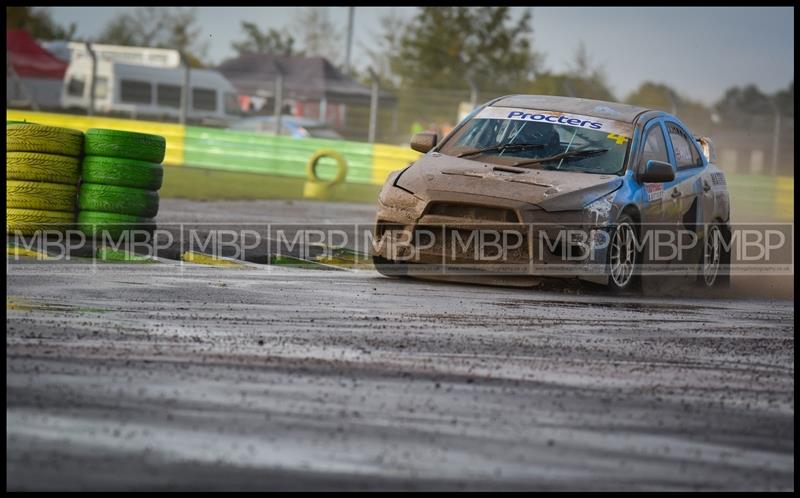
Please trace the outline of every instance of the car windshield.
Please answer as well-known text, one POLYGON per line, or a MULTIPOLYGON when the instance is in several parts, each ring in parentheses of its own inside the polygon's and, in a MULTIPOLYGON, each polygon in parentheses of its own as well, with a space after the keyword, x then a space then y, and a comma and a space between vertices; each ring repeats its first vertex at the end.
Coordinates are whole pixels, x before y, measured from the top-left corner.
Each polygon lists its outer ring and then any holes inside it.
POLYGON ((487 107, 468 122, 444 144, 440 151, 443 154, 491 163, 532 168, 583 172, 601 174, 619 174, 624 168, 625 159, 633 128, 629 123, 558 112, 496 107, 487 107))

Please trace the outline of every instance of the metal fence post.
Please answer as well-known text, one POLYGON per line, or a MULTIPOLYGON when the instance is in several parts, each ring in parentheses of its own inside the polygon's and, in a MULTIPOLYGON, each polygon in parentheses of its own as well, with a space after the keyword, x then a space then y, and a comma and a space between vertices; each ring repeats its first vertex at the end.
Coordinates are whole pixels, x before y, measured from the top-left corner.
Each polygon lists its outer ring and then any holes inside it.
POLYGON ((96 54, 92 48, 90 42, 85 43, 86 49, 92 61, 89 91, 89 103, 87 113, 90 116, 94 115, 95 109, 96 88, 97 68, 97 58, 96 54))
POLYGON ((368 70, 372 78, 372 89, 369 124, 369 134, 368 139, 369 143, 374 143, 375 139, 378 107, 378 101, 379 83, 378 76, 371 67, 368 70))
POLYGON ((778 165, 779 145, 780 141, 781 119, 780 110, 772 98, 770 100, 775 116, 773 138, 773 145, 771 167, 771 171, 774 177, 777 175, 778 165))
POLYGON ((478 88, 471 74, 468 72, 465 78, 470 88, 470 104, 472 109, 477 108, 478 94, 478 88))
POLYGON ((282 107, 283 95, 282 97, 283 89, 283 74, 279 72, 275 83, 274 102, 274 114, 276 122, 276 135, 280 135, 282 126, 282 107))
POLYGON ((181 50, 179 54, 185 70, 183 84, 181 92, 180 115, 179 120, 180 124, 186 125, 189 103, 190 79, 190 66, 188 61, 183 52, 181 50))

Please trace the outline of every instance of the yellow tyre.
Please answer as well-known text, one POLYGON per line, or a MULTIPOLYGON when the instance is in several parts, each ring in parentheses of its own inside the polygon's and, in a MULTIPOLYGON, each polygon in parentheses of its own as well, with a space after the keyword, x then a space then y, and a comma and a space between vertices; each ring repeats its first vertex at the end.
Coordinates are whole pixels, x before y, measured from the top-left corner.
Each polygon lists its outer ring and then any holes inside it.
POLYGON ((7 180, 22 180, 55 183, 69 185, 77 185, 80 172, 80 160, 75 157, 60 155, 23 152, 7 152, 7 180))
POLYGON ((7 152, 33 152, 63 155, 77 157, 81 156, 83 150, 84 134, 79 130, 34 124, 12 124, 7 126, 7 152))
POLYGON ((321 150, 313 154, 306 165, 306 171, 308 179, 312 182, 322 182, 328 185, 329 187, 335 185, 344 181, 347 174, 347 162, 341 154, 335 151, 329 150, 321 150), (319 160, 325 157, 329 157, 335 160, 338 168, 336 176, 331 181, 325 181, 319 178, 316 172, 316 170, 319 160))
POLYGON ((70 228, 75 218, 75 213, 56 211, 24 209, 13 209, 7 209, 7 233, 11 234, 18 233, 25 235, 30 235, 40 230, 45 230, 49 231, 56 230, 62 231, 70 228))
POLYGON ((77 186, 53 183, 22 181, 13 181, 7 181, 7 208, 11 208, 56 211, 74 212, 76 208, 77 192, 77 186))

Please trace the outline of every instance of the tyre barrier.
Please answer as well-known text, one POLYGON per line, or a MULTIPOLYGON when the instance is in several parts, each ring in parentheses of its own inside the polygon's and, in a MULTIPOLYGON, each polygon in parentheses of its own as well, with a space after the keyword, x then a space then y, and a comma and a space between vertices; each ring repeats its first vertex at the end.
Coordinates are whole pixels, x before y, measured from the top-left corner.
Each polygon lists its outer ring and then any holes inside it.
POLYGON ((68 212, 43 210, 7 208, 7 233, 19 233, 23 235, 32 235, 38 231, 52 231, 50 230, 64 231, 70 228, 75 218, 74 212, 68 212))
POLYGON ((6 176, 7 232, 31 235, 40 230, 67 230, 75 219, 76 213, 80 158, 83 150, 84 136, 81 131, 31 123, 7 121, 7 165, 6 176))
POLYGON ((155 216, 158 212, 159 200, 158 193, 154 191, 127 187, 87 183, 81 183, 78 199, 78 207, 80 211, 94 211, 150 218, 155 216))
POLYGON ((7 208, 13 208, 69 212, 74 214, 75 210, 77 187, 74 185, 66 185, 62 184, 31 181, 25 181, 7 180, 6 184, 7 202, 7 208))
POLYGON ((166 139, 161 136, 141 133, 107 129, 93 128, 86 131, 85 152, 87 156, 102 156, 138 160, 155 163, 159 163, 163 161, 166 149, 166 139))
POLYGON ((88 236, 97 237, 101 236, 104 232, 113 238, 119 237, 123 232, 128 231, 152 232, 157 227, 154 218, 114 213, 89 211, 78 211, 77 222, 77 229, 88 236))
POLYGON ((80 157, 83 151, 84 135, 79 130, 27 123, 14 123, 7 126, 7 152, 31 152, 62 155, 76 157, 80 157))
POLYGON ((7 152, 7 180, 13 180, 55 183, 76 186, 80 175, 80 159, 76 157, 48 154, 21 152, 7 152))
POLYGON ((166 141, 163 136, 107 129, 89 129, 85 134, 80 131, 19 121, 7 121, 7 232, 31 235, 40 230, 65 230, 77 223, 78 229, 94 237, 105 231, 115 237, 127 230, 154 231, 159 204, 158 190, 163 183, 163 161, 166 149, 166 141))
POLYGON ((156 191, 161 188, 163 177, 163 166, 160 164, 131 159, 97 156, 87 156, 83 159, 81 176, 83 182, 124 187, 128 187, 156 191))
POLYGON ((347 163, 344 157, 338 152, 331 150, 321 150, 312 155, 306 165, 306 172, 308 179, 304 185, 303 195, 307 198, 320 199, 329 199, 333 193, 333 187, 342 182, 346 179, 347 171, 347 163), (317 173, 317 167, 321 159, 327 157, 331 158, 335 160, 337 165, 337 172, 334 178, 330 180, 322 180, 317 173))
POLYGON ((163 161, 166 149, 166 141, 162 136, 133 132, 93 128, 86 132, 85 156, 81 168, 81 184, 78 196, 78 229, 90 236, 98 237, 104 230, 114 238, 127 230, 154 231, 159 204, 158 190, 163 183, 163 161))

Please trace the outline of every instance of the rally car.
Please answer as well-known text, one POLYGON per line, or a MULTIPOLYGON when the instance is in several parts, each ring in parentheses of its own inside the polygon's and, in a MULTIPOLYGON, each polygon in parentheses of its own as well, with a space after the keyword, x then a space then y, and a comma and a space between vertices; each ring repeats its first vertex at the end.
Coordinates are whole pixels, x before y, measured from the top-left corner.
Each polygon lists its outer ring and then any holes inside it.
POLYGON ((391 173, 380 192, 371 253, 377 271, 389 276, 441 276, 471 278, 481 275, 578 278, 603 284, 618 292, 638 288, 644 275, 683 273, 707 288, 728 283, 730 224, 730 201, 724 174, 718 167, 710 139, 694 136, 677 117, 661 111, 604 101, 537 95, 513 95, 497 98, 475 109, 443 139, 429 131, 413 136, 410 148, 425 154, 404 169, 391 173))

